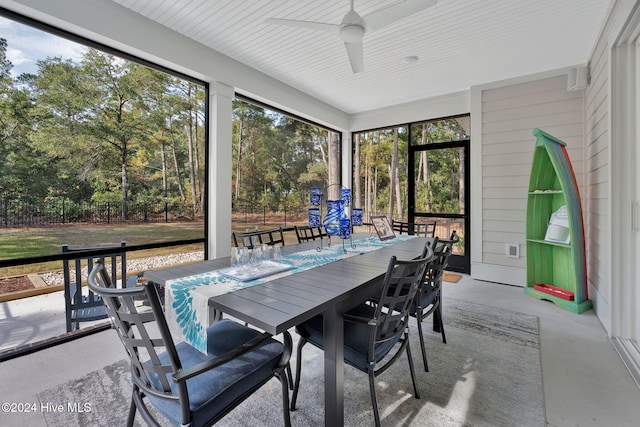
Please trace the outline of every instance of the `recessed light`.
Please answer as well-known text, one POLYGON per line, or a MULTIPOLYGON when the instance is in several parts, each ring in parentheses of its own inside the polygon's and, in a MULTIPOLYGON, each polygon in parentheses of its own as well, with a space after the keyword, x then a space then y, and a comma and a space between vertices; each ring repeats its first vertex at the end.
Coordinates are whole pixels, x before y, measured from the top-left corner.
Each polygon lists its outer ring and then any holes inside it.
POLYGON ((413 56, 408 56, 402 59, 402 63, 406 65, 414 64, 418 62, 419 59, 418 56, 412 55, 413 56))

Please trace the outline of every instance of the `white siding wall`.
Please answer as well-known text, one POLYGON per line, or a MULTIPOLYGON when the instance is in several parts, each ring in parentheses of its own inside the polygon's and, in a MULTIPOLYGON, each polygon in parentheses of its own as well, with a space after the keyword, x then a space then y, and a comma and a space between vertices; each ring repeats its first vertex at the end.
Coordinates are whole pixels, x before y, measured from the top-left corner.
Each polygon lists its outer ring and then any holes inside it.
POLYGON ((593 300, 595 308, 603 325, 610 331, 610 296, 611 296, 609 243, 610 239, 610 172, 609 93, 609 52, 607 38, 607 30, 605 30, 594 48, 590 62, 590 84, 586 91, 585 159, 586 189, 584 198, 585 210, 585 226, 587 269, 587 278, 589 286, 589 298, 593 300))
POLYGON ((582 190, 583 181, 584 101, 584 90, 568 92, 566 73, 556 76, 482 90, 481 94, 482 134, 481 162, 482 166, 482 263, 486 271, 499 272, 501 267, 506 267, 503 277, 478 277, 484 279, 524 286, 526 274, 526 250, 525 239, 527 192, 535 139, 532 134, 534 128, 539 128, 566 142, 578 183, 582 190), (517 243, 520 248, 520 259, 506 258, 505 253, 505 243, 517 243), (520 274, 512 274, 515 267, 520 274), (489 264, 495 267, 486 269, 489 264))

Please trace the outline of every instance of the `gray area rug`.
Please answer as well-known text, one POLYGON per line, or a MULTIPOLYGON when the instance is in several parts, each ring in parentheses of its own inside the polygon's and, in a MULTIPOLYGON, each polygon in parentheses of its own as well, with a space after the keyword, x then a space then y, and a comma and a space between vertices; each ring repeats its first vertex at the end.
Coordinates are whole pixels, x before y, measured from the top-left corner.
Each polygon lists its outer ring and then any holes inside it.
MULTIPOLYGON (((545 421, 537 317, 448 298, 444 304, 444 321, 448 344, 443 344, 439 334, 430 330, 431 319, 425 320, 425 326, 430 372, 424 372, 415 322, 411 324, 411 345, 422 399, 414 399, 406 356, 402 357, 386 372, 377 379, 379 405, 383 426, 545 426, 545 421)), ((46 414, 47 426, 123 426, 126 422, 131 390, 128 365, 124 360, 98 370, 84 377, 64 383, 40 393, 38 397, 41 402, 61 403, 74 402, 89 403, 90 411, 73 413, 67 412, 46 414)), ((292 415, 292 424, 300 426, 320 426, 324 424, 322 353, 312 346, 305 346, 303 353, 303 371, 297 409, 292 415)), ((282 425, 280 383, 273 379, 218 424, 225 426, 269 426, 282 425)), ((373 420, 367 375, 346 365, 345 370, 345 426, 372 426, 373 420)), ((139 426, 144 424, 139 415, 135 418, 139 426)))

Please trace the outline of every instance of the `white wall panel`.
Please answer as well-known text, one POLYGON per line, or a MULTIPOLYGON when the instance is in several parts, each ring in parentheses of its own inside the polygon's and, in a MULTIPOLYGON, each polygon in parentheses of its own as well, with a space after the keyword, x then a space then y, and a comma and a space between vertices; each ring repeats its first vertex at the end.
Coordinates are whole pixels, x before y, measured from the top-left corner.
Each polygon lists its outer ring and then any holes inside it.
POLYGON ((485 267, 476 269, 481 274, 490 274, 490 277, 477 277, 481 279, 525 286, 526 262, 525 237, 527 192, 535 139, 532 134, 534 128, 539 128, 561 139, 566 143, 579 186, 583 189, 584 155, 584 91, 568 91, 566 74, 559 72, 554 76, 538 78, 523 82, 488 88, 481 91, 482 152, 482 263, 485 267), (505 243, 515 243, 520 245, 520 258, 516 259, 505 257, 505 243), (513 269, 520 269, 519 274, 504 274, 504 268, 513 273, 513 269), (486 264, 491 264, 493 268, 486 268, 486 264))
POLYGON ((587 267, 587 277, 589 289, 589 297, 593 300, 595 308, 603 325, 610 331, 611 323, 610 250, 608 250, 610 238, 610 216, 609 212, 610 200, 610 143, 609 128, 610 124, 609 71, 608 26, 594 47, 590 62, 591 80, 589 86, 586 90, 585 135, 585 188, 582 195, 585 200, 585 228, 587 267))

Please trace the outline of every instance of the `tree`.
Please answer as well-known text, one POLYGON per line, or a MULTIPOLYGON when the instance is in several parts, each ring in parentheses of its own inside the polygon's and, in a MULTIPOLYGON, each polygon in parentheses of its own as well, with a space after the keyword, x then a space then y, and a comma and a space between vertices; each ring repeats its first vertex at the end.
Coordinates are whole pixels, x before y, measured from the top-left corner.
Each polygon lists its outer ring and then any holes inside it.
POLYGON ((33 103, 27 88, 24 83, 28 82, 29 76, 22 76, 16 80, 11 77, 12 63, 6 58, 7 43, 6 39, 0 38, 0 194, 24 201, 40 200, 48 196, 48 184, 52 181, 54 174, 52 166, 56 163, 46 153, 33 146, 29 137, 32 127, 37 121, 33 103))

